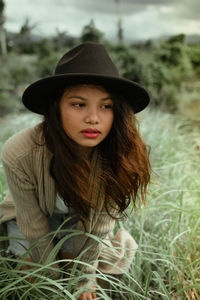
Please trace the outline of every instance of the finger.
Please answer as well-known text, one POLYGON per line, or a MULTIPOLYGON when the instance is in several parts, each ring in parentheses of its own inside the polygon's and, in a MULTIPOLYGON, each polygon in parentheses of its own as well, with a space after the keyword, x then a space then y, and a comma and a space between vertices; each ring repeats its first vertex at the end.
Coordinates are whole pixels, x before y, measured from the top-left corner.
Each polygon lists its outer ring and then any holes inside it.
POLYGON ((80 295, 78 299, 81 300, 91 300, 96 298, 96 294, 95 294, 88 292, 86 293, 84 293, 80 295))

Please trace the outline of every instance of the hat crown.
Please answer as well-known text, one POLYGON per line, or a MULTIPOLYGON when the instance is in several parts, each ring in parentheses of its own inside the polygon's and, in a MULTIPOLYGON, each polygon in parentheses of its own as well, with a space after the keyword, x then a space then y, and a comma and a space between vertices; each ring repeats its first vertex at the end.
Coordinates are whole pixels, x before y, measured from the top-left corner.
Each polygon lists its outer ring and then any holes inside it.
POLYGON ((117 69, 112 61, 103 45, 91 42, 87 42, 77 46, 66 53, 59 61, 56 67, 54 75, 43 78, 33 83, 28 87, 26 89, 22 97, 22 101, 27 108, 32 111, 41 114, 46 114, 48 111, 50 103, 59 98, 66 87, 75 84, 91 84, 103 86, 110 91, 123 95, 123 101, 127 102, 133 110, 136 113, 144 109, 148 104, 150 99, 146 90, 136 82, 120 77, 117 69))
POLYGON ((86 42, 74 48, 65 54, 59 61, 56 67, 55 71, 55 75, 79 73, 80 74, 96 74, 106 76, 110 76, 119 77, 118 71, 111 59, 107 53, 103 45, 98 44, 90 42, 86 42))

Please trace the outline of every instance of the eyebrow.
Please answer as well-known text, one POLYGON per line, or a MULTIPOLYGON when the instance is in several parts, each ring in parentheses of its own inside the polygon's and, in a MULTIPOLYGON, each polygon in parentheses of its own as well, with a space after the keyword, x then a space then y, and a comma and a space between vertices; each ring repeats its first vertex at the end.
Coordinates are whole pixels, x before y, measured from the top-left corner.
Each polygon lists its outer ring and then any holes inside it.
MULTIPOLYGON (((81 96, 73 95, 68 98, 69 99, 73 99, 74 98, 79 99, 85 101, 89 100, 88 99, 81 96)), ((109 100, 113 101, 113 100, 110 96, 108 97, 107 97, 100 99, 100 101, 104 101, 109 100)))

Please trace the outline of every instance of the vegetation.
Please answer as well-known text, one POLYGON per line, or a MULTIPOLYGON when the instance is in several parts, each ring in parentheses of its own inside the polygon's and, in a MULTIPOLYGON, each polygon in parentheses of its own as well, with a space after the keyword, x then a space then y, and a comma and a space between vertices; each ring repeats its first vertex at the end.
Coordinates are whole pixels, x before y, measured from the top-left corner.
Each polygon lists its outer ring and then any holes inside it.
POLYGON ((82 31, 82 33, 80 39, 81 42, 85 42, 88 41, 100 43, 103 41, 103 33, 96 28, 94 23, 93 19, 92 19, 89 24, 84 27, 82 31))
MULTIPOLYGON (((125 227, 134 237, 139 245, 135 260, 129 272, 125 274, 122 281, 114 277, 107 276, 106 280, 111 284, 110 288, 113 292, 112 299, 134 299, 158 300, 163 299, 175 300, 190 299, 196 300, 200 298, 200 281, 199 277, 200 267, 200 219, 199 215, 200 203, 199 181, 200 165, 199 119, 200 107, 199 99, 200 87, 199 79, 200 73, 200 43, 187 45, 183 34, 174 36, 165 41, 156 42, 150 41, 129 45, 123 42, 116 44, 111 44, 95 26, 93 21, 84 27, 81 35, 78 39, 70 36, 64 32, 57 32, 57 35, 51 38, 34 39, 31 33, 33 26, 26 20, 18 34, 7 34, 7 47, 1 44, 0 93, 0 137, 0 152, 5 141, 16 132, 41 120, 32 114, 26 114, 21 103, 21 96, 26 86, 41 77, 51 75, 60 56, 73 46, 83 41, 95 41, 104 43, 122 76, 135 81, 145 86, 151 95, 151 108, 139 115, 141 132, 146 142, 151 148, 150 156, 153 170, 152 183, 148 191, 147 206, 134 211, 130 209, 130 218, 123 222, 119 222, 116 227, 125 227)), ((48 294, 48 299, 76 299, 71 289, 78 283, 74 268, 70 278, 54 280, 45 275, 47 271, 52 265, 51 259, 46 265, 32 264, 32 268, 22 272, 20 268, 22 261, 9 257, 0 257, 0 299, 46 299, 48 294), (26 282, 26 277, 34 276, 34 283, 26 282)), ((0 201, 4 199, 7 191, 7 186, 1 163, 0 165, 0 201)), ((101 288, 98 293, 100 299, 110 299, 101 288)), ((0 8, 0 19, 3 20, 3 12, 0 8)), ((1 21, 0 33, 3 32, 3 22, 1 21)), ((78 276, 85 276, 82 269, 78 276)), ((105 279, 99 272, 98 276, 105 279)), ((59 251, 55 246, 54 251, 59 251)), ((60 272, 65 274, 64 269, 60 272)))
POLYGON ((33 39, 31 31, 34 26, 29 24, 27 19, 18 34, 14 35, 8 35, 8 54, 2 58, 2 67, 0 71, 0 97, 1 116, 12 111, 12 107, 22 109, 19 103, 19 100, 26 85, 39 78, 51 75, 54 71, 57 59, 73 46, 86 41, 103 42, 117 66, 121 75, 126 78, 133 80, 143 85, 150 92, 151 98, 151 105, 168 112, 179 112, 182 107, 188 104, 184 102, 186 94, 191 102, 196 101, 194 94, 198 93, 198 87, 200 72, 200 44, 191 45, 185 44, 185 36, 182 34, 174 36, 165 41, 158 43, 151 41, 138 44, 127 45, 123 42, 116 44, 112 44, 104 39, 104 35, 96 28, 93 20, 83 28, 82 33, 79 39, 72 38, 63 32, 57 32, 57 35, 51 38, 33 39), (187 92, 188 85, 192 89, 194 93, 187 92))
MULTIPOLYGON (((200 265, 200 221, 199 212, 200 206, 199 175, 200 171, 199 140, 199 130, 197 126, 194 130, 192 122, 163 112, 147 110, 146 112, 139 114, 140 124, 140 130, 146 142, 151 148, 150 155, 153 171, 152 183, 148 192, 147 205, 134 211, 130 207, 129 218, 124 222, 119 222, 116 227, 126 228, 132 234, 139 245, 135 260, 129 272, 124 274, 123 281, 108 275, 107 280, 111 285, 110 289, 114 290, 112 299, 126 299, 124 295, 128 295, 128 299, 152 299, 156 300, 165 299, 200 299, 200 281, 199 277, 200 265)), ((45 299, 44 293, 48 293, 50 299, 73 299, 72 289, 77 283, 77 276, 71 275, 70 279, 54 281, 44 274, 52 264, 50 260, 46 265, 35 264, 24 273, 27 277, 33 276, 35 280, 34 284, 27 283, 20 270, 21 261, 11 258, 2 258, 0 265, 0 293, 1 299, 29 299, 31 294, 31 299, 45 299)), ((8 137, 23 128, 40 121, 38 117, 31 114, 23 114, 19 116, 7 116, 0 125, 2 145, 8 137)), ((0 198, 3 199, 7 190, 4 174, 1 166, 0 180, 1 184, 0 191, 0 198)), ((104 292, 100 289, 99 294, 101 299, 104 292)), ((102 274, 98 273, 99 278, 103 278, 102 274)), ((104 295, 102 299, 110 299, 104 295)), ((78 274, 82 276, 83 272, 78 274)))

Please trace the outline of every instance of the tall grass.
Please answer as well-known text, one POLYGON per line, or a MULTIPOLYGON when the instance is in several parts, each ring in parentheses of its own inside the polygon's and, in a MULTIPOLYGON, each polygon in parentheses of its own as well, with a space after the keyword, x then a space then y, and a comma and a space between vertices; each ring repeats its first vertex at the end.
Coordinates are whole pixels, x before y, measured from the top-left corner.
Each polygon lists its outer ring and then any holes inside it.
MULTIPOLYGON (((192 299, 196 300, 200 298, 200 186, 200 149, 199 128, 193 126, 192 122, 181 117, 154 111, 147 111, 139 115, 141 133, 146 143, 151 147, 150 156, 153 171, 152 182, 149 188, 146 207, 141 207, 135 210, 129 209, 129 218, 124 222, 118 222, 116 228, 125 228, 133 235, 139 246, 135 259, 129 272, 125 273, 122 280, 112 276, 106 276, 106 280, 111 284, 109 290, 113 290, 112 299, 182 299, 192 299)), ((54 280, 45 275, 48 269, 53 267, 51 259, 45 265, 35 264, 22 275, 20 268, 22 262, 13 258, 1 258, 0 269, 0 299, 76 299, 77 295, 73 291, 79 277, 84 277, 84 264, 77 277, 76 264, 69 276, 65 278, 54 280), (31 276, 35 278, 34 283, 27 282, 24 278, 31 276)), ((1 146, 7 138, 15 132, 38 121, 33 115, 11 116, 0 123, 1 136, 1 146)), ((0 197, 4 198, 7 188, 1 165, 0 174, 1 181, 0 192, 0 197)), ((108 294, 100 286, 97 299, 110 299, 108 294)), ((99 277, 105 280, 105 275, 97 271, 99 277)), ((60 273, 66 273, 62 269, 60 273)), ((58 251, 55 246, 54 252, 58 251)))

